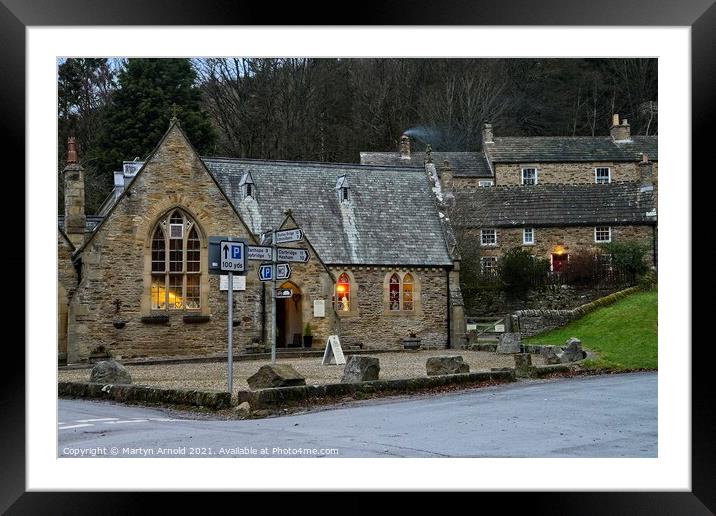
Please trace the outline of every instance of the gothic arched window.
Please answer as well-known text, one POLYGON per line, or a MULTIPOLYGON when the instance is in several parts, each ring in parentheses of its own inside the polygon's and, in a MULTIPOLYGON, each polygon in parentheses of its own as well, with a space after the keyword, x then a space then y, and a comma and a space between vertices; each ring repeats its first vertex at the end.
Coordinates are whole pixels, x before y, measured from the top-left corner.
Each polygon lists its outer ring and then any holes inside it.
POLYGON ((200 309, 201 244, 197 227, 193 220, 181 210, 177 209, 168 216, 159 221, 153 234, 151 246, 151 310, 163 310, 200 309))
POLYGON ((402 310, 412 311, 414 306, 413 301, 414 288, 413 281, 413 277, 409 272, 403 277, 402 296, 402 310))
POLYGON ((391 311, 400 311, 400 278, 397 273, 393 273, 390 278, 389 283, 389 307, 391 311))
POLYGON ((336 306, 338 311, 350 311, 350 278, 346 273, 342 273, 339 277, 336 287, 336 298, 337 302, 336 306))

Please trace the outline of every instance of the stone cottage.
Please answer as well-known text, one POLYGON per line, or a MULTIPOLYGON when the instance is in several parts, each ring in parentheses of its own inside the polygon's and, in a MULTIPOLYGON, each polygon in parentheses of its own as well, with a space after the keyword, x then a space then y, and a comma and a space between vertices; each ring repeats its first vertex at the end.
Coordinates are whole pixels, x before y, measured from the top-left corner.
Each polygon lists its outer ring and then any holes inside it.
MULTIPOLYGON (((316 163, 199 157, 175 118, 154 151, 144 161, 126 162, 122 171, 115 173, 115 187, 96 217, 85 216, 83 172, 72 140, 64 173, 65 215, 60 217, 58 235, 59 357, 71 363, 85 360, 100 348, 122 358, 169 356, 208 356, 226 354, 228 304, 221 277, 208 274, 208 239, 220 235, 242 238, 257 246, 267 230, 302 227, 306 240, 288 246, 308 248, 311 258, 307 263, 292 263, 291 278, 278 285, 292 289, 292 298, 277 299, 277 347, 299 346, 307 324, 312 330, 314 347, 323 349, 328 335, 338 334, 344 346, 359 345, 367 349, 402 349, 402 339, 415 334, 425 347, 443 348, 459 344, 465 332, 459 281, 459 264, 431 181, 424 169, 379 165, 316 163)), ((260 281, 257 272, 259 262, 250 262, 248 275, 239 280, 234 295, 234 353, 240 353, 252 344, 269 341, 271 285, 260 281)))
POLYGON ((591 137, 495 137, 490 123, 484 126, 481 152, 434 152, 410 153, 410 139, 403 135, 398 152, 361 152, 361 164, 402 164, 407 167, 420 168, 437 177, 453 227, 480 248, 482 271, 495 271, 500 256, 509 248, 521 247, 550 260, 552 271, 559 271, 569 259, 570 254, 589 249, 608 258, 602 244, 623 241, 636 242, 649 249, 647 257, 650 264, 657 265, 657 221, 658 143, 656 136, 631 136, 629 122, 614 114, 610 135, 591 137))

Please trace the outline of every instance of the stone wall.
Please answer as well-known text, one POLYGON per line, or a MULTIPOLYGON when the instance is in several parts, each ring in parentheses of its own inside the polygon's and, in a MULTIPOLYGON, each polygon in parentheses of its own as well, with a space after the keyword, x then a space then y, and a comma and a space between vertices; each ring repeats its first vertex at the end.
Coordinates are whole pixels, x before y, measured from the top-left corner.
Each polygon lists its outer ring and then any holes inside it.
POLYGON ((574 320, 579 318, 596 309, 613 303, 629 295, 638 291, 640 287, 630 287, 630 288, 614 293, 578 307, 571 310, 522 310, 518 311, 513 314, 513 330, 518 332, 525 336, 530 336, 545 332, 562 326, 574 320))
MULTIPOLYGON (((595 184, 595 167, 609 167, 611 171, 611 182, 634 181, 640 181, 638 162, 634 162, 605 162, 561 163, 543 163, 495 164, 495 186, 512 185, 522 185, 521 173, 523 168, 536 168, 538 184, 595 184)), ((653 180, 657 182, 658 166, 654 162, 654 175, 653 180)), ((477 186, 478 179, 474 177, 474 186, 477 186)))
MULTIPOLYGON (((173 310, 152 312, 150 302, 151 236, 158 220, 178 206, 194 219, 200 232, 202 270, 206 271, 207 263, 208 235, 227 235, 246 238, 251 244, 256 242, 206 170, 181 131, 173 125, 154 154, 107 217, 82 253, 82 280, 70 305, 70 326, 68 344, 68 362, 84 360, 95 347, 102 345, 114 354, 125 358, 149 356, 198 355, 222 352, 227 348, 227 292, 219 290, 219 277, 202 273, 201 278, 202 303, 199 311, 173 310), (183 319, 189 312, 207 317, 207 322, 189 324, 183 319), (161 324, 148 324, 144 318, 155 315, 168 315, 168 322, 161 324), (124 322, 124 328, 116 328, 114 323, 124 322)), ((247 275, 247 290, 234 293, 235 319, 241 323, 234 333, 234 348, 236 353, 257 337, 261 338, 261 287, 256 273, 247 275)))
POLYGON ((445 270, 437 268, 415 268, 405 269, 382 267, 330 267, 331 272, 337 279, 342 272, 347 272, 351 278, 351 303, 353 307, 348 313, 338 312, 337 332, 343 345, 362 345, 364 349, 403 349, 402 339, 414 333, 421 338, 421 347, 426 348, 446 348, 448 341, 448 278, 445 270), (389 311, 387 280, 394 271, 402 275, 410 271, 415 281, 415 309, 411 311, 389 311))
MULTIPOLYGON (((600 251, 602 244, 594 243, 594 226, 571 226, 567 227, 534 227, 534 245, 523 245, 523 228, 497 228, 497 246, 480 246, 480 256, 501 256, 504 252, 513 247, 521 247, 529 250, 536 256, 549 259, 558 244, 567 253, 574 253, 586 250, 600 251)), ((653 241, 652 226, 648 225, 612 226, 612 242, 624 242, 628 241, 637 242, 647 247, 648 251, 645 257, 649 264, 652 265, 653 259, 652 247, 653 241)), ((474 239, 475 245, 480 245, 480 229, 469 229, 468 233, 469 237, 474 239)))

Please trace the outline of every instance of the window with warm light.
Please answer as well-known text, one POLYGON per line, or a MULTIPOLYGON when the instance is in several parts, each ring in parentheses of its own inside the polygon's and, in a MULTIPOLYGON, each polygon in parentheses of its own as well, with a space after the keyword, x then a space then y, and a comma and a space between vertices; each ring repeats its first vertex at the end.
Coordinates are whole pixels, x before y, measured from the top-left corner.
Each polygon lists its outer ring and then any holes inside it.
POLYGON ((336 294, 337 302, 336 306, 338 311, 350 311, 350 278, 346 273, 342 273, 339 277, 336 287, 336 294))
POLYGON ((187 309, 191 310, 200 308, 200 286, 201 264, 199 235, 194 221, 181 210, 175 210, 171 215, 158 223, 153 234, 151 248, 151 284, 150 293, 152 310, 178 310, 187 309))
POLYGON ((407 273, 403 278, 402 297, 402 309, 408 311, 412 311, 414 306, 413 299, 414 290, 413 286, 414 282, 411 274, 407 273))

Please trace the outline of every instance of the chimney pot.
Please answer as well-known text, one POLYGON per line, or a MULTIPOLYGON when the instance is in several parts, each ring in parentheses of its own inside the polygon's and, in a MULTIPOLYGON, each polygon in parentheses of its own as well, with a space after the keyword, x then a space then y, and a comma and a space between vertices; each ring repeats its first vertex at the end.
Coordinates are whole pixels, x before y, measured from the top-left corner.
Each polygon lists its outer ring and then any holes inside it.
POLYGON ((484 143, 488 143, 486 142, 492 143, 493 141, 493 133, 492 126, 490 123, 486 123, 485 125, 484 123, 484 128, 482 134, 482 142, 484 143))
POLYGON ((613 114, 613 121, 612 125, 615 126, 619 125, 619 115, 617 114, 613 114))
POLYGON ((408 135, 402 134, 400 140, 400 144, 399 148, 400 152, 400 159, 410 159, 410 140, 408 135))
POLYGON ((620 125, 619 122, 619 115, 614 113, 613 118, 613 124, 610 130, 610 135, 614 141, 625 141, 630 140, 630 127, 628 123, 628 120, 624 119, 620 125))
POLYGON ((627 119, 623 119, 622 121, 622 125, 629 125, 628 122, 628 120, 627 119))
POLYGON ((69 137, 68 139, 67 160, 67 164, 77 164, 78 160, 76 146, 76 141, 75 137, 69 137))

